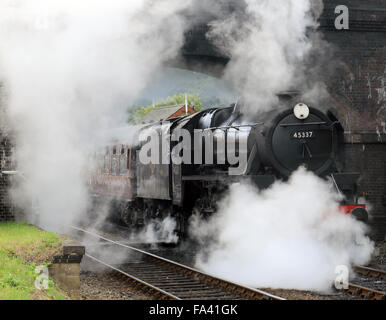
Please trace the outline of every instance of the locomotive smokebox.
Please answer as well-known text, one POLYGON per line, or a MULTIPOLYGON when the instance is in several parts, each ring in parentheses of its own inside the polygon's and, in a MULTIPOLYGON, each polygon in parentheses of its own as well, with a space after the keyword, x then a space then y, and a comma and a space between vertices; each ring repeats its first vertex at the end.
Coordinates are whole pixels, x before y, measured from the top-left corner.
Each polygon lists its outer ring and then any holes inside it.
POLYGON ((343 128, 333 115, 329 112, 325 113, 311 107, 304 103, 298 103, 293 107, 272 111, 260 116, 264 123, 264 126, 257 134, 259 154, 265 166, 270 167, 276 172, 278 176, 287 177, 300 166, 304 166, 318 175, 322 176, 327 174, 336 167, 336 163, 342 150, 339 149, 340 143, 343 139, 343 128))

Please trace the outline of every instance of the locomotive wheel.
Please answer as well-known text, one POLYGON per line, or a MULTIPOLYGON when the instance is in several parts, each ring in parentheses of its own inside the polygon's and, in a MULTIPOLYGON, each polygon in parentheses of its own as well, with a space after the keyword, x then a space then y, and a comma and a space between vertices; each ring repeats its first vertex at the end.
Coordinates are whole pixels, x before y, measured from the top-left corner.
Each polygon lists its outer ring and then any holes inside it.
POLYGON ((129 205, 128 203, 122 203, 120 209, 120 217, 123 223, 127 226, 131 227, 132 225, 132 218, 130 214, 129 205))
POLYGON ((135 228, 138 224, 138 215, 139 217, 138 209, 134 203, 130 202, 124 202, 121 204, 120 211, 120 217, 122 221, 127 227, 131 228, 135 228))

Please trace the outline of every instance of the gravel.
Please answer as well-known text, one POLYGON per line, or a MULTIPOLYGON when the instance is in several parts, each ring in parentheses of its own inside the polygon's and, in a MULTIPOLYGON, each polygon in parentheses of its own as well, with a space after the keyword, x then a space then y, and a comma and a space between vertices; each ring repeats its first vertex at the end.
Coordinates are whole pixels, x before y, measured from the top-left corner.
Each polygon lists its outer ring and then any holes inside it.
POLYGON ((322 294, 308 291, 304 291, 284 289, 269 289, 264 288, 260 290, 262 290, 281 297, 285 298, 289 300, 352 300, 356 298, 348 295, 343 292, 332 291, 331 293, 322 294))
MULTIPOLYGON (((118 278, 115 273, 108 272, 107 270, 95 270, 95 267, 82 263, 81 282, 81 299, 92 300, 146 300, 155 299, 151 295, 135 287, 131 284, 122 282, 122 279, 118 278)), ((341 292, 332 291, 330 294, 324 294, 306 291, 275 289, 261 289, 290 300, 346 300, 357 299, 341 292)), ((153 248, 145 246, 139 246, 143 249, 181 263, 188 265, 193 265, 192 259, 195 247, 186 248, 183 244, 182 248, 162 248, 164 247, 153 248)), ((386 242, 377 243, 373 259, 370 265, 371 267, 386 270, 386 242)), ((125 242, 121 236, 117 235, 115 240, 125 242)), ((110 233, 108 237, 112 238, 110 233)))
POLYGON ((122 278, 118 277, 116 273, 94 262, 86 256, 82 260, 81 266, 80 283, 81 283, 80 294, 80 299, 85 300, 152 300, 154 297, 146 293, 139 288, 134 287, 133 283, 122 281, 122 278))
POLYGON ((377 269, 386 270, 386 241, 378 243, 377 242, 373 258, 370 264, 370 266, 377 269))
POLYGON ((81 284, 81 289, 80 296, 82 300, 152 300, 154 298, 129 284, 124 282, 113 273, 103 271, 99 272, 87 271, 83 271, 80 276, 81 284))

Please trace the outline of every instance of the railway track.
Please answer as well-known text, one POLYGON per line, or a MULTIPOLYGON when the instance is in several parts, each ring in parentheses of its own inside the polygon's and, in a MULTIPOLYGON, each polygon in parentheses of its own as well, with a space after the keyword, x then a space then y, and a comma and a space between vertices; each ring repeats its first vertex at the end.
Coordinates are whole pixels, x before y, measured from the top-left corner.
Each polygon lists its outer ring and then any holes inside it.
POLYGON ((363 275, 372 277, 377 278, 381 280, 386 280, 386 271, 362 266, 355 266, 354 269, 358 274, 362 274, 363 275))
POLYGON ((349 288, 345 291, 349 294, 357 296, 363 299, 378 300, 386 300, 386 271, 380 270, 375 269, 362 266, 355 266, 354 269, 358 276, 353 280, 349 284, 349 288))
MULTIPOLYGON (((76 227, 71 227, 76 231, 97 239, 103 242, 105 246, 110 246, 116 249, 117 245, 131 257, 124 262, 118 265, 106 261, 100 255, 101 247, 90 248, 91 252, 87 252, 86 256, 97 263, 101 264, 113 271, 126 281, 131 281, 155 294, 158 299, 169 299, 180 300, 191 299, 204 300, 208 299, 213 300, 279 300, 286 300, 264 291, 248 287, 222 279, 213 276, 170 260, 160 257, 156 255, 107 238, 95 233, 76 227)), ((104 248, 108 250, 111 248, 104 248)))

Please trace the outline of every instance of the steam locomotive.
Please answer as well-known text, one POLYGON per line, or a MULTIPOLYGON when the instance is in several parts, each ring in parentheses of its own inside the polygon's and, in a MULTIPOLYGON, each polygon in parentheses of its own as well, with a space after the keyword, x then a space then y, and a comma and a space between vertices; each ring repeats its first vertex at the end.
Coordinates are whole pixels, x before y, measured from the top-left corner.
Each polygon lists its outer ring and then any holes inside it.
POLYGON ((194 114, 153 123, 119 129, 106 145, 95 154, 97 166, 90 175, 89 183, 90 191, 95 197, 113 199, 113 211, 119 214, 121 220, 130 227, 140 227, 152 219, 161 219, 171 214, 178 222, 178 231, 185 235, 188 218, 197 209, 203 216, 216 212, 216 204, 230 184, 247 180, 261 189, 267 188, 279 179, 285 180, 300 166, 304 166, 317 175, 325 178, 329 177, 338 192, 344 195, 341 211, 365 222, 369 217, 365 205, 358 204, 357 189, 358 173, 344 172, 343 128, 331 111, 323 111, 298 101, 296 96, 289 94, 279 95, 280 106, 270 111, 247 117, 243 115, 241 104, 237 103, 227 108, 212 108, 194 114), (155 144, 149 161, 143 161, 143 157, 149 156, 150 132, 159 138, 155 144), (182 141, 180 134, 175 137, 175 133, 183 130, 191 136, 191 142, 182 141), (170 161, 174 154, 187 161, 170 161), (235 163, 235 159, 245 159, 245 164, 235 163), (133 130, 138 138, 133 140, 133 130), (168 161, 154 161, 162 158, 168 161))

